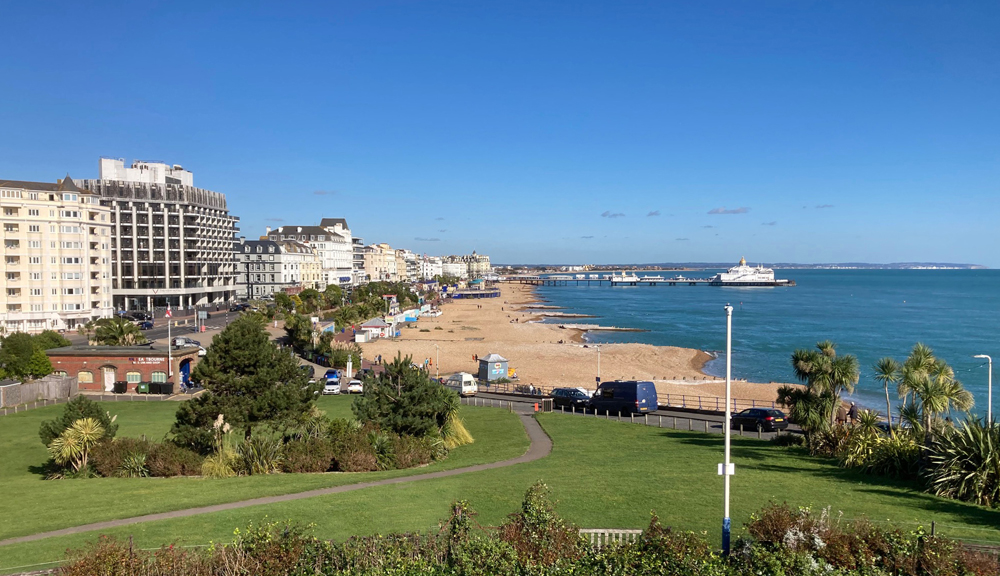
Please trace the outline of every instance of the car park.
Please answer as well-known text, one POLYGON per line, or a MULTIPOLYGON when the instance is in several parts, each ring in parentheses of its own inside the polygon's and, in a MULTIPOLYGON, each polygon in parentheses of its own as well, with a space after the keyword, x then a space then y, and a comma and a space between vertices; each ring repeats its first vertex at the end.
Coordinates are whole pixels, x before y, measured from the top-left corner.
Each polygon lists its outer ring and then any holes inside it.
POLYGON ((633 414, 648 413, 658 409, 658 401, 655 387, 651 381, 636 381, 611 381, 601 383, 591 400, 591 407, 600 412, 633 414))
POLYGON ((554 408, 586 408, 590 406, 591 398, 589 395, 577 388, 557 388, 552 390, 551 395, 554 408))
POLYGON ((354 379, 348 383, 347 391, 349 394, 358 393, 363 393, 363 384, 360 380, 354 379))
POLYGON ((341 386, 339 381, 333 380, 328 380, 324 385, 322 393, 324 395, 337 395, 341 394, 341 386))
POLYGON ((788 421, 784 413, 780 410, 767 408, 749 408, 731 416, 731 428, 747 430, 755 430, 763 432, 770 432, 787 429, 788 425, 788 421))

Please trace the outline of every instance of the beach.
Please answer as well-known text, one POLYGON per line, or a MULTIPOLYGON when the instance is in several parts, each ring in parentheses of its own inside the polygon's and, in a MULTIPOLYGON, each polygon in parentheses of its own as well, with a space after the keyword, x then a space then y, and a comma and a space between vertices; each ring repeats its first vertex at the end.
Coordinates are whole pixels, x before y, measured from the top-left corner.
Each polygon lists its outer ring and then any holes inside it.
MULTIPOLYGON (((581 325, 595 322, 577 317, 567 317, 565 324, 539 323, 544 315, 559 314, 558 310, 539 300, 532 286, 503 284, 500 298, 466 299, 453 300, 441 306, 442 316, 421 318, 400 328, 401 336, 395 339, 382 339, 362 345, 365 359, 370 360, 380 354, 387 361, 399 354, 411 356, 414 363, 421 364, 428 359, 432 376, 444 376, 460 371, 478 373, 478 362, 474 359, 494 352, 509 360, 509 367, 516 371, 518 383, 546 390, 559 387, 581 387, 592 390, 596 388, 595 378, 598 372, 598 347, 585 342, 581 325)), ((702 369, 711 356, 702 350, 667 346, 629 343, 625 344, 601 344, 600 349, 600 376, 603 381, 620 379, 653 381, 663 402, 667 394, 712 397, 725 397, 725 382, 703 373, 702 369)), ((780 384, 733 381, 733 398, 772 403, 780 384)))

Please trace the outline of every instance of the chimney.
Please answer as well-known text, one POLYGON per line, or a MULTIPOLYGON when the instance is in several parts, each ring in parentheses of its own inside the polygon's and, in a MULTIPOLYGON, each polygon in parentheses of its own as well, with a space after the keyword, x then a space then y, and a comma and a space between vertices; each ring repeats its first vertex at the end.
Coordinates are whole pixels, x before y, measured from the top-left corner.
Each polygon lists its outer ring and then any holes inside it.
POLYGON ((271 231, 271 227, 270 226, 266 226, 266 235, 269 235, 271 231))

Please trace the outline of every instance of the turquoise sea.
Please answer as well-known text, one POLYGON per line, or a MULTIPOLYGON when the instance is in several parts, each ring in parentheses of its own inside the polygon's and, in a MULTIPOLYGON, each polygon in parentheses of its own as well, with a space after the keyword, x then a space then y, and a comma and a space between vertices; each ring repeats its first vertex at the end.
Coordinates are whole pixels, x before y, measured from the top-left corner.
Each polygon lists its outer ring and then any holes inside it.
MULTIPOLYGON (((914 343, 922 341, 953 366, 960 381, 976 395, 976 411, 985 414, 987 383, 986 361, 972 358, 974 354, 988 354, 1000 362, 1000 270, 776 270, 776 278, 794 279, 798 286, 783 288, 731 288, 700 286, 640 286, 636 287, 580 286, 539 287, 539 295, 551 304, 565 307, 564 311, 597 316, 578 322, 644 329, 648 332, 591 332, 587 338, 595 342, 637 342, 695 348, 717 353, 725 350, 725 303, 733 304, 733 376, 759 382, 794 382, 789 357, 794 348, 813 346, 825 338, 836 342, 839 353, 857 355, 862 366, 861 381, 854 396, 863 405, 884 409, 884 391, 872 377, 872 364, 880 357, 891 356, 903 361, 914 343)), ((725 360, 722 353, 705 368, 710 374, 724 376, 725 360)), ((684 276, 703 277, 714 275, 716 271, 689 272, 684 276)))

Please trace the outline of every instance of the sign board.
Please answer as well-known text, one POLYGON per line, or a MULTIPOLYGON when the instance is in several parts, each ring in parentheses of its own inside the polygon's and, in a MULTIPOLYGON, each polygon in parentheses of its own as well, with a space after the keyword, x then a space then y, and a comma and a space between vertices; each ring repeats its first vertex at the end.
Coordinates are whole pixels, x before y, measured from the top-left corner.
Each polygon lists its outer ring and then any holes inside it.
POLYGON ((206 311, 199 311, 197 316, 199 320, 204 320, 208 318, 208 312, 206 311))
POLYGON ((310 318, 312 324, 316 324, 319 323, 320 319, 319 317, 313 316, 310 318))

